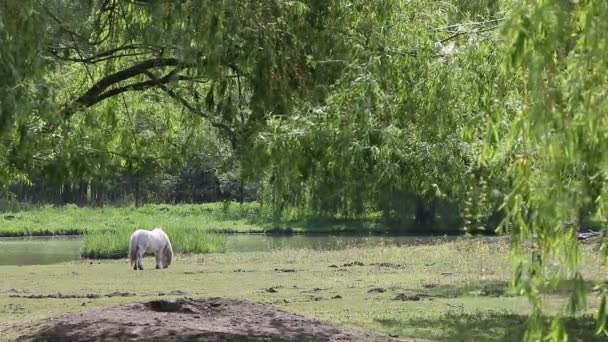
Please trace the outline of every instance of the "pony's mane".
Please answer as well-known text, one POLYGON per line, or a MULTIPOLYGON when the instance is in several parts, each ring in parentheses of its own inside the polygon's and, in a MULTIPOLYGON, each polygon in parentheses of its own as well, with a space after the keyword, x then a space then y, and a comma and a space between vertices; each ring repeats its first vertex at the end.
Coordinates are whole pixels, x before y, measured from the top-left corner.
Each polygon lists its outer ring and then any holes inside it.
POLYGON ((173 256, 173 251, 171 243, 169 238, 165 231, 164 231, 161 226, 156 228, 152 230, 155 231, 159 231, 163 234, 161 234, 164 238, 166 240, 166 244, 162 251, 164 258, 165 262, 167 266, 171 264, 173 256))

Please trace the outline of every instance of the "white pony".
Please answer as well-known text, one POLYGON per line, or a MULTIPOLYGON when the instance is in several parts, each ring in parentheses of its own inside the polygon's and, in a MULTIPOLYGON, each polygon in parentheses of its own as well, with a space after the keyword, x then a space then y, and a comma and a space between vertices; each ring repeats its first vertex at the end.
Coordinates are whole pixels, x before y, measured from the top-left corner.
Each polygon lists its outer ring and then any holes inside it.
POLYGON ((166 268, 171 264, 173 253, 172 247, 168 235, 160 228, 156 228, 150 231, 141 229, 137 230, 131 235, 129 245, 129 262, 134 270, 143 270, 143 259, 145 254, 154 254, 156 258, 156 269, 166 268))

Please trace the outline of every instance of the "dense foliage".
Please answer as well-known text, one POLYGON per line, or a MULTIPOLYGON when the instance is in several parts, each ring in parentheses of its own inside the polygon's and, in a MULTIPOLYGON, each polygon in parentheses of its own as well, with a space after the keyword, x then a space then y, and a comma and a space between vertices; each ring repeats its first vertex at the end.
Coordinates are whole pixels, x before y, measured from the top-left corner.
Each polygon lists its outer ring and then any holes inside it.
MULTIPOLYGON (((519 109, 506 130, 493 129, 500 147, 486 157, 490 160, 507 160, 507 171, 512 183, 511 191, 505 202, 507 217, 504 225, 514 239, 515 252, 519 252, 525 240, 533 239, 535 253, 533 258, 519 256, 517 263, 516 282, 535 304, 531 322, 534 328, 529 338, 537 340, 543 337, 540 287, 566 277, 573 279, 572 298, 567 310, 571 314, 579 312, 585 305, 585 284, 578 267, 581 261, 576 232, 590 225, 599 225, 605 234, 607 138, 606 124, 608 104, 606 94, 608 51, 608 38, 604 33, 608 24, 603 18, 608 14, 608 3, 601 1, 566 2, 562 1, 524 1, 521 7, 513 11, 505 34, 509 48, 505 63, 507 73, 518 75, 521 82, 518 92, 519 109)), ((597 285, 595 290, 600 298, 597 326, 598 333, 608 333, 608 314, 606 310, 606 283, 597 285)), ((568 338, 560 323, 560 316, 553 319, 550 339, 563 340, 568 338)), ((600 247, 605 262, 608 252, 605 237, 600 247)), ((496 112, 496 121, 504 120, 504 113, 496 112)))
MULTIPOLYGON (((576 268, 580 261, 575 233, 593 224, 604 228, 606 165, 606 32, 608 6, 605 1, 513 0, 396 1, 392 0, 213 1, 29 0, 0 2, 0 184, 19 193, 30 186, 56 191, 62 202, 72 202, 74 190, 93 202, 111 202, 117 192, 132 192, 137 205, 143 201, 205 201, 244 196, 245 183, 258 187, 262 203, 269 203, 277 215, 356 218, 370 211, 381 211, 386 221, 401 226, 431 227, 445 224, 474 231, 503 219, 501 227, 513 237, 517 263, 515 284, 533 300, 530 340, 567 338, 558 317, 544 330, 540 288, 563 276, 575 279, 570 313, 578 312, 584 303, 583 281, 576 268), (531 260, 523 246, 530 240, 535 251, 531 260), (216 190, 227 183, 239 190, 216 190), (190 183, 206 178, 197 188, 190 183)), ((606 287, 599 287, 598 332, 606 333, 606 287)))
MULTIPOLYGON (((269 123, 270 132, 260 135, 259 142, 267 147, 271 173, 272 198, 277 207, 292 205, 324 215, 358 215, 370 207, 382 210, 387 218, 404 224, 413 216, 417 225, 431 225, 443 208, 448 213, 463 208, 469 194, 469 187, 484 177, 476 159, 482 135, 476 126, 483 122, 484 108, 490 104, 495 90, 492 83, 496 77, 496 42, 490 38, 500 18, 481 23, 450 25, 460 12, 458 7, 445 3, 433 2, 391 2, 375 12, 360 16, 359 31, 350 38, 357 49, 351 52, 348 66, 321 104, 307 102, 297 114, 288 118, 276 118, 269 123)), ((478 213, 488 214, 487 201, 478 208, 478 213)))

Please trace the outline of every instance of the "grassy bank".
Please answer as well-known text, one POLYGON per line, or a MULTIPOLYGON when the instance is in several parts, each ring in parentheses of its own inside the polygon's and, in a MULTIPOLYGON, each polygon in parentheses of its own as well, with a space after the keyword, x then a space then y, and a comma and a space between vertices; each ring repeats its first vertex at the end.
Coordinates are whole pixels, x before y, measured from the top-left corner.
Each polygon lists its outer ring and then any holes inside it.
MULTIPOLYGON (((115 259, 127 257, 128 245, 132 229, 125 228, 123 229, 101 230, 95 230, 85 233, 81 252, 81 256, 85 258, 108 259, 115 259)), ((205 253, 222 252, 225 247, 225 238, 221 235, 190 227, 181 227, 171 226, 164 229, 170 238, 173 250, 177 253, 205 253)))
POLYGON ((139 208, 131 207, 118 208, 114 207, 92 208, 82 208, 72 205, 57 207, 46 206, 17 212, 7 212, 0 214, 0 236, 55 235, 67 235, 91 233, 98 231, 159 227, 180 227, 180 229, 194 229, 212 233, 340 233, 348 232, 381 233, 391 230, 383 224, 377 215, 371 214, 366 218, 358 220, 274 220, 269 210, 258 203, 210 203, 206 204, 158 205, 146 205, 139 208))
MULTIPOLYGON (((179 257, 169 269, 153 271, 153 258, 147 258, 144 272, 131 271, 125 260, 86 261, 44 266, 2 266, 0 284, 0 335, 10 340, 22 331, 32 329, 38 320, 102 306, 169 297, 219 297, 242 298, 271 303, 285 310, 300 313, 342 326, 352 326, 399 336, 404 339, 415 338, 438 341, 521 341, 530 307, 526 298, 514 293, 508 288, 512 273, 511 264, 506 258, 510 246, 503 239, 479 239, 403 248, 393 247, 356 248, 337 251, 290 250, 249 253, 220 253, 179 257), (111 295, 115 293, 129 293, 126 297, 111 295)), ((590 293, 585 312, 577 317, 565 317, 571 340, 597 341, 606 340, 594 336, 594 321, 590 314, 599 307, 596 298, 590 293)), ((585 252, 585 259, 581 271, 586 279, 602 279, 608 270, 600 265, 596 253, 590 249, 585 252)), ((546 308, 553 314, 566 305, 571 285, 565 281, 559 290, 545 293, 546 308)))

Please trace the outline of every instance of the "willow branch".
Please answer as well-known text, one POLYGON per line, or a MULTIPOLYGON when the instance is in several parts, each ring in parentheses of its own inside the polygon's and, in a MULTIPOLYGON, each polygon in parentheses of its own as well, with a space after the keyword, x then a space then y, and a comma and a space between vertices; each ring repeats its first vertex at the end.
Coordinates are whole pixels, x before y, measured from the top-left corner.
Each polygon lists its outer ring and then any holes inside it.
POLYGON ((186 100, 174 91, 168 87, 158 78, 149 71, 143 72, 161 89, 171 97, 175 99, 191 112, 200 116, 208 120, 213 127, 219 128, 224 130, 232 136, 234 133, 230 127, 224 124, 217 122, 213 121, 209 116, 191 104, 186 100))
POLYGON ((62 47, 58 47, 52 46, 47 49, 51 55, 57 59, 65 61, 93 64, 113 59, 125 57, 130 57, 146 55, 154 52, 154 49, 146 49, 149 51, 136 51, 139 50, 144 50, 144 47, 135 45, 127 45, 100 52, 87 57, 66 57, 62 56, 57 52, 60 50, 67 50, 72 49, 79 51, 76 46, 62 47), (126 52, 130 50, 134 52, 126 52))
MULTIPOLYGON (((149 69, 171 66, 183 66, 180 60, 173 58, 155 58, 143 61, 135 65, 109 75, 96 82, 92 87, 79 97, 70 103, 63 109, 62 113, 65 118, 69 118, 80 109, 90 107, 104 99, 110 97, 104 95, 107 89, 113 85, 145 73, 149 72, 149 69)), ((146 89, 142 83, 136 84, 130 86, 135 89, 146 89)), ((126 91, 126 90, 115 93, 117 94, 126 91)), ((172 80, 167 78, 167 82, 172 80)))

